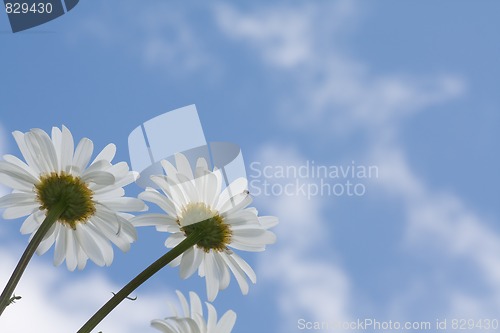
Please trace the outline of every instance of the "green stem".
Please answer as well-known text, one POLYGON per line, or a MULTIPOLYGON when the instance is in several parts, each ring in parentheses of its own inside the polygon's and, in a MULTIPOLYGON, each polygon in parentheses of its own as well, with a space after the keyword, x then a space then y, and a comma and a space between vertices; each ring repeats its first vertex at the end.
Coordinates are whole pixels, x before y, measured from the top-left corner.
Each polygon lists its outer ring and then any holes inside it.
POLYGON ((46 234, 62 214, 66 208, 66 204, 64 202, 60 202, 50 209, 45 219, 36 232, 34 236, 29 243, 17 265, 0 297, 0 316, 8 305, 9 305, 11 297, 16 287, 30 260, 46 234))
POLYGON ((76 333, 89 333, 115 308, 137 288, 145 282, 156 273, 168 264, 173 260, 193 246, 202 239, 202 232, 195 231, 190 234, 180 243, 153 263, 133 279, 118 292, 89 319, 76 333))

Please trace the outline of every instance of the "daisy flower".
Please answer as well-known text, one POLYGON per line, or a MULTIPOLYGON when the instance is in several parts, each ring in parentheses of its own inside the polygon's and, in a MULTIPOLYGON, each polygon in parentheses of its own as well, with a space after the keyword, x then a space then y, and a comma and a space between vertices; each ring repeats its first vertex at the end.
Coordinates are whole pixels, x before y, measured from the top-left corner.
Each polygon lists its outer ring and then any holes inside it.
POLYGON ((278 219, 270 216, 259 217, 256 209, 247 207, 253 201, 247 189, 247 181, 244 177, 237 179, 222 191, 222 175, 220 170, 209 171, 207 161, 202 158, 198 159, 194 175, 186 157, 181 154, 176 154, 176 167, 164 160, 162 164, 167 176, 160 175, 150 177, 162 190, 163 194, 152 188, 148 188, 138 197, 157 205, 168 214, 147 214, 133 218, 132 223, 136 226, 156 226, 158 231, 173 233, 166 240, 165 245, 169 248, 174 247, 195 231, 203 233, 203 237, 197 244, 172 261, 171 266, 180 265, 180 276, 184 279, 190 277, 197 269, 199 275, 206 278, 207 297, 212 302, 220 291, 229 286, 230 278, 229 270, 233 273, 243 294, 247 294, 249 289, 247 278, 253 283, 257 283, 253 268, 229 248, 246 251, 264 251, 266 245, 275 243, 275 235, 268 229, 278 223, 278 219))
POLYGON ((184 315, 179 315, 175 310, 175 315, 164 319, 158 319, 152 320, 151 325, 164 333, 229 333, 231 332, 236 320, 236 315, 234 311, 230 310, 223 315, 219 321, 217 321, 217 313, 215 308, 210 303, 206 303, 208 314, 208 324, 204 318, 202 305, 199 296, 193 292, 189 292, 190 304, 181 292, 176 291, 183 310, 184 315))
POLYGON ((65 209, 43 238, 37 249, 39 255, 44 254, 55 243, 54 264, 59 265, 65 260, 69 270, 73 271, 77 267, 83 270, 89 258, 99 266, 109 266, 113 260, 112 242, 123 251, 129 250, 131 244, 136 238, 136 230, 129 221, 133 216, 121 211, 143 211, 146 207, 143 202, 136 198, 123 197, 124 191, 122 187, 135 181, 137 174, 130 171, 126 162, 112 164, 116 149, 114 144, 107 145, 89 165, 94 146, 92 141, 84 137, 75 148, 72 133, 62 125, 62 130, 56 127, 52 129, 51 137, 41 129, 33 129, 26 133, 15 131, 13 135, 26 163, 13 155, 5 155, 4 160, 0 162, 0 182, 13 189, 12 193, 0 198, 0 208, 6 208, 3 213, 4 219, 13 219, 28 216, 20 228, 21 233, 34 235, 49 212, 58 204, 65 202, 65 209))

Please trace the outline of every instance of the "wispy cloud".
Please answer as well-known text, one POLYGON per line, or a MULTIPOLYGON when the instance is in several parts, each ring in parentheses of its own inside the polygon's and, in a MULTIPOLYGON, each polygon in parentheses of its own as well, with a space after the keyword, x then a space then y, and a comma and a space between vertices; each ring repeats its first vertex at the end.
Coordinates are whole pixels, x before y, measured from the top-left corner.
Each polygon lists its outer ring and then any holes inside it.
MULTIPOLYGON (((96 274, 81 276, 73 274, 68 278, 69 273, 56 269, 46 262, 41 263, 34 258, 23 277, 16 291, 16 295, 23 297, 7 308, 0 321, 0 331, 12 333, 31 332, 36 326, 36 331, 41 333, 64 332, 75 332, 101 306, 112 296, 111 292, 119 290, 120 286, 110 280, 103 274, 96 274)), ((168 304, 171 295, 165 290, 155 292, 149 291, 140 293, 137 301, 125 301, 108 317, 97 328, 107 333, 146 332, 154 331, 149 325, 150 320, 165 317, 169 312, 168 304)), ((2 267, 0 274, 0 280, 3 287, 9 276, 9 272, 14 268, 20 248, 16 246, 5 247, 0 247, 0 260, 2 267)))
MULTIPOLYGON (((285 319, 281 321, 281 332, 288 332, 297 327, 297 321, 303 319, 310 321, 324 321, 333 318, 340 321, 350 319, 351 293, 350 279, 340 263, 333 259, 337 254, 328 237, 327 220, 320 214, 324 207, 324 202, 319 198, 314 198, 310 200, 305 196, 267 196, 263 198, 257 198, 258 206, 262 207, 280 217, 280 225, 276 228, 279 244, 260 259, 259 268, 259 274, 263 276, 264 283, 271 283, 279 294, 277 302, 285 319), (325 261, 324 257, 331 258, 325 261)), ((281 165, 299 166, 306 158, 292 148, 270 144, 260 150, 254 160, 258 161, 265 165, 272 165, 279 160, 281 165)), ((287 178, 269 179, 272 184, 291 181, 287 178)))
MULTIPOLYGON (((262 59, 263 65, 272 70, 271 77, 280 74, 287 82, 285 91, 276 90, 278 100, 283 100, 279 123, 285 127, 324 140, 332 140, 344 134, 363 133, 369 138, 364 143, 365 158, 378 165, 382 175, 377 181, 379 192, 389 206, 404 204, 406 232, 402 242, 408 259, 424 270, 411 272, 406 277, 406 289, 383 304, 370 300, 383 313, 411 320, 415 314, 430 314, 425 304, 432 298, 438 306, 428 308, 446 315, 467 314, 471 317, 499 312, 500 268, 500 236, 479 213, 472 211, 459 195, 430 188, 427 180, 418 177, 406 157, 408 153, 400 141, 402 125, 416 113, 425 111, 432 106, 459 98, 466 93, 467 83, 461 76, 453 73, 423 73, 416 75, 401 73, 374 73, 368 64, 350 56, 344 40, 345 31, 350 30, 359 19, 357 7, 359 3, 336 2, 335 4, 277 5, 244 12, 229 6, 220 6, 217 11, 220 27, 226 34, 254 52, 262 59), (457 265, 476 269, 465 281, 457 278, 457 265), (437 259, 437 264, 418 265, 418 257, 437 249, 429 258, 437 259), (333 15, 336 23, 328 27, 324 15, 333 15)), ((322 307, 339 312, 339 318, 349 318, 353 313, 349 311, 362 304, 351 304, 350 295, 359 292, 349 277, 349 273, 335 262, 307 255, 307 247, 297 246, 296 237, 309 245, 322 239, 313 237, 317 229, 321 235, 325 217, 318 212, 328 209, 321 201, 310 202, 301 197, 271 199, 269 208, 282 218, 283 224, 279 227, 280 249, 263 262, 283 283, 280 287, 283 303, 282 312, 288 322, 297 318, 299 313, 309 313, 317 318, 332 318, 322 307), (311 239, 303 240, 304 214, 313 232, 311 239), (309 295, 315 295, 316 303, 303 295, 305 289, 309 295), (337 295, 337 303, 332 303, 331 294, 337 295)), ((283 146, 265 147, 258 159, 294 164, 294 159, 283 155, 283 146)), ((304 160, 308 158, 301 153, 294 157, 304 160)), ((325 243, 325 248, 334 253, 334 248, 325 243)))
POLYGON ((205 68, 214 68, 216 62, 210 55, 209 49, 204 40, 189 22, 189 10, 184 6, 158 2, 141 4, 141 7, 132 1, 122 1, 119 6, 113 6, 104 3, 98 4, 95 13, 83 17, 74 31, 68 32, 68 40, 78 46, 82 40, 90 38, 107 48, 115 50, 120 54, 139 58, 143 65, 150 68, 163 70, 170 75, 180 75, 205 68))
POLYGON ((350 56, 345 41, 349 33, 361 19, 358 8, 359 3, 348 1, 339 1, 325 4, 311 3, 294 6, 278 5, 259 9, 249 13, 226 6, 218 6, 217 15, 220 28, 229 36, 249 46, 269 66, 279 73, 287 81, 292 80, 293 84, 287 84, 287 97, 281 104, 283 119, 298 130, 309 127, 303 125, 317 125, 331 133, 343 133, 362 130, 380 136, 381 132, 387 132, 389 125, 393 131, 398 121, 415 112, 424 110, 428 106, 447 101, 464 93, 466 84, 463 79, 454 74, 426 75, 415 77, 404 74, 374 74, 367 64, 350 56))
MULTIPOLYGON (((458 195, 442 190, 431 190, 425 179, 420 179, 411 171, 411 167, 401 147, 373 149, 373 158, 385 173, 379 180, 383 191, 403 202, 406 208, 407 227, 403 242, 408 253, 418 254, 422 258, 429 261, 426 271, 416 274, 426 281, 426 290, 432 290, 433 297, 440 300, 441 312, 451 316, 464 315, 471 317, 479 317, 500 312, 499 296, 500 292, 500 258, 496 255, 500 249, 500 235, 488 225, 492 223, 471 209, 458 195)), ((405 295, 401 295, 399 309, 412 306, 405 295)), ((410 298, 414 302, 423 302, 428 295, 420 291, 420 295, 410 298)), ((416 281, 412 278, 413 287, 408 289, 414 289, 416 281)))

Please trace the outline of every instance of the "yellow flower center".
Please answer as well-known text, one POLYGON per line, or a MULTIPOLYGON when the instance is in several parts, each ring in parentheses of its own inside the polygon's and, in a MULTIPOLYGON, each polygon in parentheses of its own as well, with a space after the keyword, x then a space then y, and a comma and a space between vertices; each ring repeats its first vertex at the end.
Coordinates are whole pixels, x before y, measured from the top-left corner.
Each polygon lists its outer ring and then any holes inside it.
POLYGON ((231 230, 228 224, 224 223, 224 219, 216 212, 211 210, 205 203, 191 203, 183 208, 177 222, 184 233, 186 237, 198 230, 203 236, 201 240, 197 243, 197 246, 207 252, 211 250, 222 251, 226 249, 228 244, 231 242, 231 230))
POLYGON ((37 195, 37 200, 41 203, 40 209, 49 211, 58 203, 65 202, 66 208, 60 217, 58 221, 76 230, 77 223, 85 223, 89 217, 95 214, 96 210, 93 200, 93 192, 89 189, 87 184, 80 178, 64 172, 58 173, 54 172, 40 177, 40 182, 34 187, 37 195))

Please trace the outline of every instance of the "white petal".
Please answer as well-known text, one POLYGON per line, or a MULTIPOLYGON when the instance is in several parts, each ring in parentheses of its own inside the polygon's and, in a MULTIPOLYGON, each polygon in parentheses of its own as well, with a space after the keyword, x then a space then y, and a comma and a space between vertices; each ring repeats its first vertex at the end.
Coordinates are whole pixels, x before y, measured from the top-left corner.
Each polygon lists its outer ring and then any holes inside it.
POLYGON ((150 177, 153 182, 163 191, 166 196, 172 197, 172 195, 170 191, 170 185, 167 181, 167 176, 161 175, 153 175, 150 177))
POLYGON ((207 331, 210 332, 215 332, 220 333, 216 330, 217 318, 217 314, 216 310, 211 303, 207 303, 206 304, 208 311, 208 316, 207 331))
POLYGON ((92 182, 101 185, 113 185, 115 182, 115 177, 110 173, 106 171, 95 171, 87 173, 83 177, 82 175, 82 180, 87 183, 92 182))
POLYGON ((278 223, 279 225, 279 220, 277 217, 273 216, 261 216, 260 218, 259 216, 259 221, 261 224, 265 229, 269 229, 276 226, 278 223))
POLYGON ((36 184, 40 181, 32 175, 32 174, 20 167, 10 163, 6 161, 0 161, 0 173, 13 177, 22 182, 29 184, 33 187, 33 184, 36 184))
POLYGON ((26 218, 22 225, 20 229, 21 234, 25 235, 26 234, 30 234, 34 232, 39 228, 40 224, 38 223, 37 222, 34 217, 34 214, 32 214, 26 218))
MULTIPOLYGON (((76 249, 77 253, 77 260, 78 264, 77 266, 79 270, 83 270, 85 268, 87 261, 89 258, 81 246, 82 245, 78 246, 78 240, 76 249)), ((75 234, 76 236, 76 233, 75 234)))
MULTIPOLYGON (((159 330, 164 333, 179 333, 181 332, 164 320, 160 320, 156 319, 158 320, 152 320, 151 322, 151 326, 159 330)), ((187 332, 185 333, 189 333, 191 332, 187 332)))
POLYGON ((39 165, 35 162, 35 158, 32 155, 29 149, 27 148, 25 140, 25 134, 19 131, 16 131, 12 133, 17 144, 24 158, 27 163, 33 170, 38 175, 41 171, 38 166, 39 165))
POLYGON ((86 138, 82 138, 76 148, 73 159, 72 166, 72 173, 76 175, 82 174, 90 160, 93 150, 93 143, 90 139, 86 138))
POLYGON ((191 248, 184 252, 182 258, 180 266, 180 275, 183 280, 189 277, 197 270, 200 265, 203 258, 203 255, 200 250, 192 246, 191 248))
POLYGON ((178 170, 167 160, 163 160, 162 159, 161 164, 167 176, 171 177, 175 177, 178 172, 178 170))
POLYGON ((34 158, 37 164, 39 169, 44 173, 49 173, 57 170, 57 159, 55 151, 52 142, 48 136, 45 132, 39 129, 34 129, 25 134, 25 139, 26 145, 31 154, 34 158))
POLYGON ((230 333, 232 330, 236 321, 237 316, 235 312, 231 310, 229 310, 223 315, 217 324, 217 326, 214 332, 221 333, 230 333))
POLYGON ((243 209, 249 205, 252 201, 253 200, 250 194, 242 193, 240 194, 235 196, 227 201, 219 211, 221 212, 223 217, 228 216, 238 211, 243 209))
POLYGON ((32 203, 34 204, 21 205, 13 206, 5 209, 2 215, 4 219, 14 219, 32 214, 33 213, 38 210, 39 210, 39 203, 32 203))
POLYGON ((104 160, 99 160, 90 165, 89 167, 85 169, 81 176, 84 176, 91 172, 98 171, 107 171, 111 173, 108 169, 112 169, 112 165, 108 161, 104 160))
POLYGON ((236 228, 239 226, 250 226, 258 228, 262 228, 262 226, 260 225, 258 216, 251 210, 247 208, 243 210, 237 211, 231 214, 225 214, 225 222, 230 225, 231 225, 231 229, 236 228))
POLYGON ((51 135, 52 141, 56 155, 57 161, 57 170, 58 172, 62 170, 61 165, 61 154, 62 148, 61 150, 62 144, 62 134, 61 130, 57 127, 53 127, 51 135))
POLYGON ((187 205, 190 201, 189 200, 189 196, 186 194, 186 190, 184 188, 184 184, 179 182, 179 180, 177 180, 171 177, 167 177, 167 181, 170 186, 170 192, 172 196, 172 198, 179 206, 183 206, 187 205))
POLYGON ((130 173, 129 167, 127 163, 125 162, 119 162, 107 168, 106 171, 113 174, 117 180, 121 180, 122 178, 127 177, 130 173))
POLYGON ((124 189, 120 187, 121 188, 115 188, 108 186, 102 188, 102 189, 98 191, 94 191, 94 195, 93 196, 96 201, 99 202, 102 200, 112 199, 115 198, 122 197, 125 193, 124 189))
POLYGON ((200 197, 196 187, 195 186, 193 181, 188 179, 185 175, 181 174, 178 174, 178 178, 180 182, 179 186, 181 187, 186 198, 186 202, 196 202, 200 201, 200 197))
POLYGON ((29 166, 17 157, 13 155, 7 154, 3 156, 4 160, 22 169, 32 176, 36 179, 38 179, 39 175, 29 166))
POLYGON ((114 256, 113 248, 108 240, 99 229, 95 227, 94 223, 87 223, 85 226, 89 234, 96 243, 98 245, 99 249, 102 254, 106 266, 110 266, 113 260, 114 256))
POLYGON ((245 192, 248 188, 248 182, 246 178, 240 177, 232 182, 232 183, 223 190, 219 197, 218 206, 216 207, 220 210, 221 206, 233 197, 237 195, 245 192))
POLYGON ((164 225, 171 226, 177 226, 176 219, 167 215, 163 214, 144 214, 133 218, 130 222, 135 226, 166 226, 164 225))
POLYGON ((172 267, 177 267, 180 263, 182 259, 182 255, 181 255, 177 257, 171 261, 168 265, 172 267))
POLYGON ((137 240, 137 231, 135 227, 130 223, 130 217, 126 217, 127 214, 117 213, 117 215, 120 220, 121 225, 122 227, 120 233, 120 237, 124 237, 126 236, 128 241, 133 242, 137 240))
POLYGON ((35 220, 38 224, 41 224, 45 219, 46 215, 46 211, 38 210, 36 212, 32 214, 35 220))
POLYGON ((66 263, 68 270, 73 271, 76 269, 78 261, 77 256, 77 250, 78 246, 77 242, 75 238, 75 231, 69 228, 65 228, 66 236, 66 244, 65 248, 66 250, 66 263))
POLYGON ((235 229, 239 227, 237 226, 232 229, 233 234, 231 235, 232 239, 236 240, 241 243, 252 245, 268 244, 272 244, 276 241, 276 237, 273 233, 269 231, 264 229, 248 228, 243 229, 240 225, 239 229, 235 229))
MULTIPOLYGON (((78 241, 78 243, 88 257, 95 263, 99 266, 105 266, 105 260, 100 248, 98 244, 96 239, 94 239, 87 229, 80 224, 78 224, 76 228, 75 234, 78 241)), ((80 258, 79 260, 79 267, 80 265, 80 258)))
MULTIPOLYGON (((106 224, 106 228, 107 228, 109 232, 114 234, 118 237, 122 238, 130 243, 131 243, 137 239, 137 232, 133 225, 128 221, 132 215, 116 212, 111 211, 107 210, 104 206, 99 205, 95 207, 97 207, 95 216, 91 218, 96 221, 96 225, 98 226, 102 223, 106 224), (97 217, 101 220, 94 219, 94 217, 97 217)), ((123 251, 127 251, 129 247, 127 244, 127 248, 122 248, 117 244, 123 251)), ((123 242, 120 240, 115 240, 121 244, 123 242)), ((113 242, 115 241, 110 238, 113 242)))
POLYGON ((157 205, 158 206, 168 214, 172 216, 177 216, 175 208, 172 204, 169 199, 155 190, 148 190, 139 194, 139 198, 142 200, 151 202, 157 205))
POLYGON ((96 205, 96 211, 95 215, 110 225, 112 229, 114 229, 117 233, 121 228, 120 224, 120 220, 115 212, 109 210, 105 207, 100 205, 96 205))
POLYGON ((229 257, 235 261, 236 263, 245 273, 248 276, 252 283, 256 284, 256 275, 254 271, 246 261, 241 258, 241 257, 234 253, 231 253, 233 254, 227 256, 229 257))
POLYGON ((231 257, 231 256, 224 253, 220 254, 224 260, 229 267, 236 279, 238 283, 243 294, 245 295, 248 293, 249 287, 244 272, 231 257))
POLYGON ((183 308, 184 317, 190 317, 190 315, 188 303, 184 295, 178 290, 176 290, 176 293, 178 297, 181 304, 182 310, 183 308))
POLYGON ((232 241, 230 245, 229 245, 231 248, 243 251, 252 252, 261 252, 266 250, 264 249, 266 249, 264 245, 251 245, 244 243, 239 242, 232 239, 232 241))
POLYGON ((107 207, 108 209, 116 211, 127 211, 131 212, 136 211, 145 211, 146 206, 142 200, 136 198, 126 197, 121 197, 116 199, 108 200, 101 200, 99 203, 107 207))
POLYGON ((199 316, 203 317, 203 310, 200 298, 199 297, 195 292, 190 291, 189 293, 190 299, 190 305, 191 317, 192 317, 196 314, 201 315, 199 316))
POLYGON ((59 223, 55 222, 50 228, 43 238, 38 247, 37 248, 36 252, 38 255, 42 255, 50 249, 50 248, 54 243, 56 234, 58 230, 58 227, 59 223))
POLYGON ((0 197, 0 208, 3 208, 16 205, 23 205, 36 203, 36 195, 33 193, 12 193, 6 195, 2 197, 0 197))
POLYGON ((207 297, 210 302, 214 301, 218 293, 219 289, 219 284, 220 276, 218 267, 216 263, 212 252, 204 253, 204 257, 205 277, 206 281, 207 297))
POLYGON ((116 226, 106 220, 104 220, 97 216, 93 216, 88 223, 92 223, 102 234, 124 252, 126 252, 130 249, 131 239, 122 232, 124 228, 120 224, 117 229, 116 226))
POLYGON ((201 193, 202 199, 210 208, 215 209, 215 204, 217 200, 217 197, 220 192, 221 185, 217 177, 214 173, 208 173, 204 176, 200 177, 196 179, 198 188, 201 193))
POLYGON ((62 132, 61 155, 61 169, 67 172, 71 172, 71 167, 73 163, 74 145, 74 140, 72 135, 68 128, 63 125, 62 128, 62 132))
POLYGON ((98 154, 92 163, 93 164, 97 162, 98 161, 103 160, 109 162, 111 162, 115 156, 116 152, 116 145, 110 143, 98 154))
POLYGON ((57 153, 53 142, 49 136, 46 132, 40 129, 35 129, 31 131, 37 136, 38 144, 42 147, 45 154, 45 159, 51 171, 59 171, 59 161, 57 153))
MULTIPOLYGON (((135 182, 139 177, 139 173, 134 171, 128 171, 126 176, 125 176, 122 178, 117 177, 115 173, 115 178, 118 180, 115 182, 115 186, 118 187, 123 187, 135 182)), ((109 168, 107 171, 109 172, 109 168)))
MULTIPOLYGON (((197 332, 208 332, 206 323, 203 317, 203 315, 197 314, 196 313, 193 317, 193 319, 196 323, 198 325, 199 331, 197 332)), ((200 301, 200 305, 201 307, 201 303, 200 301)))
POLYGON ((177 233, 182 232, 177 224, 174 225, 162 225, 156 226, 156 230, 159 232, 177 233))
POLYGON ((198 177, 206 174, 206 172, 209 172, 208 164, 206 159, 201 157, 199 158, 198 158, 196 163, 196 167, 195 172, 196 170, 196 175, 194 176, 198 177))
POLYGON ((67 238, 67 234, 66 227, 62 225, 58 228, 58 233, 56 237, 55 244, 54 256, 54 260, 53 262, 55 266, 58 266, 63 262, 66 255, 67 238))
POLYGON ((168 248, 172 248, 176 246, 186 238, 183 233, 178 233, 170 235, 165 242, 165 246, 168 248))
POLYGON ((220 275, 219 290, 223 290, 227 288, 230 282, 230 276, 228 268, 224 261, 219 253, 215 252, 214 254, 214 258, 217 264, 219 271, 220 275))
POLYGON ((4 173, 0 172, 0 184, 2 184, 15 190, 24 192, 28 192, 33 191, 34 187, 33 183, 30 183, 10 176, 4 173))
POLYGON ((178 173, 180 173, 187 177, 187 178, 191 180, 194 179, 191 167, 189 162, 185 155, 181 153, 176 153, 175 156, 176 168, 177 166, 178 173))

